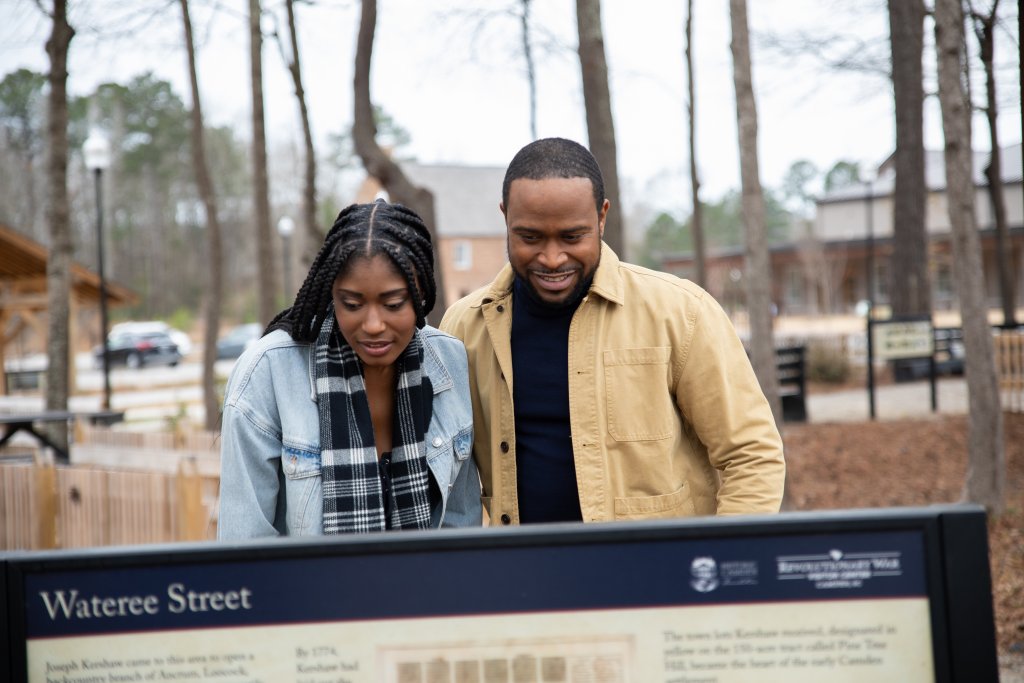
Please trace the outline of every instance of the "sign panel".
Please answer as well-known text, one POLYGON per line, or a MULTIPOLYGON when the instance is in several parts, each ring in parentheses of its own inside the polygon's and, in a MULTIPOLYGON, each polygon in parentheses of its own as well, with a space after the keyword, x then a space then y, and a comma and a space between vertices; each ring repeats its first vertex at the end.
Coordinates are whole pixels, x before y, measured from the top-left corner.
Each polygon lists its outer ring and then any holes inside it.
POLYGON ((947 612, 931 512, 910 525, 868 515, 869 524, 803 515, 687 522, 381 534, 355 539, 293 540, 227 547, 212 545, 93 552, 76 558, 55 554, 9 560, 12 653, 25 664, 11 679, 43 683, 193 680, 335 683, 511 683, 757 681, 949 680, 950 642, 937 617, 947 612))
POLYGON ((905 320, 873 321, 871 324, 874 355, 878 358, 887 360, 929 357, 934 354, 934 340, 932 324, 928 318, 921 320, 905 320))

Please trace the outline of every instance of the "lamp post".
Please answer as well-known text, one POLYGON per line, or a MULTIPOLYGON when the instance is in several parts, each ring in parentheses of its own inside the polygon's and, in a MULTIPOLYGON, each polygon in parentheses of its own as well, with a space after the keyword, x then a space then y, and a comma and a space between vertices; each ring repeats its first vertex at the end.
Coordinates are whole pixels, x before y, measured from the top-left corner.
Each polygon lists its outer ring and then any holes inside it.
POLYGON ((295 224, 293 220, 288 216, 283 216, 278 220, 277 228, 282 240, 283 274, 283 286, 286 306, 291 301, 291 264, 290 247, 291 237, 294 232, 295 224))
POLYGON ((95 130, 90 132, 83 146, 83 154, 86 168, 93 172, 95 180, 97 239, 97 261, 99 280, 100 302, 101 335, 103 351, 103 410, 109 410, 111 406, 111 389, 109 372, 110 364, 109 354, 107 296, 104 265, 103 215, 102 204, 102 172, 110 166, 111 154, 109 140, 101 133, 95 130))
POLYGON ((874 254, 875 250, 873 220, 873 193, 874 173, 868 170, 863 177, 866 187, 866 254, 865 258, 866 268, 865 278, 867 294, 866 318, 867 332, 867 377, 869 400, 869 416, 871 420, 875 420, 876 412, 874 384, 873 321, 874 273, 874 254))

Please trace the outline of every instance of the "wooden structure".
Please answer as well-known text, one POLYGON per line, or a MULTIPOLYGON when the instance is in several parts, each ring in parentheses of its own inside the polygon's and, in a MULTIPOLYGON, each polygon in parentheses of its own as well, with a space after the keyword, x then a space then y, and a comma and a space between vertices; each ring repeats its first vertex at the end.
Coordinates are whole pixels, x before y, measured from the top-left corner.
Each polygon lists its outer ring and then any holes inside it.
POLYGON ((0 455, 0 551, 212 540, 216 538, 220 464, 217 434, 200 431, 181 433, 121 431, 79 420, 76 428, 74 464, 55 464, 40 457, 36 449, 0 455))
MULTIPOLYGON (((46 247, 6 225, 0 224, 0 368, 4 368, 9 344, 27 331, 34 333, 38 339, 45 340, 47 336, 46 314, 47 310, 47 269, 48 251, 46 247)), ((71 337, 70 348, 75 350, 79 326, 73 323, 78 319, 78 312, 84 308, 100 307, 100 280, 98 274, 79 264, 71 263, 72 295, 70 305, 70 316, 73 324, 69 325, 71 337)), ((138 297, 130 290, 107 279, 106 286, 108 305, 115 306, 135 303, 138 297)), ((72 392, 74 385, 74 363, 69 363, 72 392)), ((0 394, 6 393, 6 382, 0 381, 0 394)))
POLYGON ((216 539, 216 493, 220 477, 200 473, 193 460, 181 460, 175 472, 117 469, 85 465, 63 466, 40 462, 0 463, 0 550, 29 550, 208 540, 216 539))
POLYGON ((1004 411, 1019 413, 1024 412, 1024 330, 1019 328, 1015 330, 1002 330, 996 331, 994 336, 995 356, 1002 407, 1004 411))

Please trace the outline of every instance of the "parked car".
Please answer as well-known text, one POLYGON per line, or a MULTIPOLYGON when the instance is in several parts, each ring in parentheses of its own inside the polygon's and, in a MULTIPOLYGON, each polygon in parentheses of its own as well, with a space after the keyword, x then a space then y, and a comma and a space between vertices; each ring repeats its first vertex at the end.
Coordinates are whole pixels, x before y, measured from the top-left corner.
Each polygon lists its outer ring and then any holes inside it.
POLYGON ((116 324, 110 330, 111 336, 123 333, 133 333, 142 334, 152 332, 163 332, 169 335, 177 346, 182 358, 187 357, 191 352, 192 344, 188 335, 184 332, 174 328, 162 321, 129 321, 116 324))
MULTIPOLYGON (((138 332, 132 331, 119 331, 108 336, 109 361, 111 366, 124 365, 129 368, 138 368, 149 365, 166 365, 175 366, 183 358, 180 350, 168 333, 157 331, 138 332)), ((101 344, 92 350, 98 368, 103 366, 103 348, 101 344)))
POLYGON ((217 359, 225 359, 236 358, 242 354, 245 349, 262 336, 263 328, 259 323, 248 323, 234 327, 217 341, 217 359))

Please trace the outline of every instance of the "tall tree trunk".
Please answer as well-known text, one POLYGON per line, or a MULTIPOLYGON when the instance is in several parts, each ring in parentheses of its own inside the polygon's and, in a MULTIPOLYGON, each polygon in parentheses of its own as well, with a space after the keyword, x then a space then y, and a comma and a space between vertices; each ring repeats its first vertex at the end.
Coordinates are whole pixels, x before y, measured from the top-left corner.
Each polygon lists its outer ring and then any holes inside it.
POLYGON ((687 0, 687 16, 685 26, 685 58, 687 77, 688 96, 687 100, 690 174, 691 180, 691 199, 693 207, 691 218, 691 228, 696 270, 695 275, 696 283, 702 287, 707 288, 706 275, 705 250, 699 190, 700 185, 697 169, 695 111, 695 95, 692 40, 693 0, 687 0))
MULTIPOLYGON (((47 290, 48 324, 45 406, 50 410, 67 410, 70 390, 70 376, 74 350, 70 348, 71 263, 73 249, 67 181, 68 136, 67 63, 69 45, 75 33, 67 21, 67 0, 54 0, 51 34, 45 45, 51 66, 47 78, 49 87, 47 106, 47 187, 46 218, 50 240, 50 250, 47 262, 47 290)), ((48 433, 57 445, 66 449, 68 444, 67 425, 55 422, 48 433)))
POLYGON ((294 0, 287 0, 286 4, 288 19, 289 38, 291 45, 291 59, 286 59, 288 69, 292 77, 302 125, 305 154, 305 171, 302 207, 303 228, 305 236, 301 261, 305 271, 311 265, 322 244, 325 235, 317 219, 316 180, 316 159, 307 104, 303 85, 294 9, 294 0))
POLYGON ((945 145, 946 195, 952 234, 954 265, 965 345, 965 371, 969 398, 968 469, 964 496, 968 501, 984 505, 992 514, 1002 511, 1005 468, 1002 415, 996 377, 992 337, 987 318, 980 244, 975 217, 971 138, 971 107, 962 82, 965 55, 961 0, 935 0, 935 37, 937 57, 939 94, 945 145))
POLYGON ((742 214, 745 231, 746 261, 745 285, 750 332, 750 348, 753 367, 761 386, 771 405, 777 424, 782 425, 781 401, 778 394, 771 311, 771 275, 765 223, 765 205, 760 181, 757 145, 757 115, 753 90, 746 0, 730 0, 730 12, 732 31, 731 49, 733 58, 742 191, 742 214))
POLYGON ((275 274, 269 200, 262 70, 262 41, 260 0, 249 0, 250 55, 253 138, 252 142, 253 162, 253 190, 259 282, 257 295, 260 321, 264 325, 268 324, 277 311, 276 294, 280 291, 275 274))
POLYGON ((197 186, 206 215, 206 230, 209 254, 208 277, 204 310, 203 367, 202 380, 206 429, 214 432, 219 426, 220 407, 215 385, 214 364, 223 293, 222 242, 216 197, 205 150, 204 126, 197 74, 193 36, 187 0, 179 0, 182 12, 191 91, 193 104, 191 114, 191 137, 192 159, 197 186))
POLYGON ((925 161, 923 135, 923 80, 922 65, 925 10, 923 0, 889 0, 890 37, 896 125, 895 182, 893 197, 893 252, 891 258, 889 293, 893 313, 899 315, 929 315, 931 311, 931 294, 928 267, 928 239, 925 220, 925 161))
POLYGON ((986 78, 986 102, 985 111, 989 132, 991 155, 985 173, 994 222, 996 241, 996 252, 1004 327, 1016 327, 1016 285, 1012 263, 1012 246, 1009 238, 1006 211, 1001 172, 1001 152, 997 124, 998 114, 994 68, 995 28, 999 0, 994 0, 989 15, 971 12, 986 78))
POLYGON ((610 206, 606 219, 603 240, 621 257, 626 257, 624 228, 622 218, 617 167, 617 154, 603 37, 600 0, 576 0, 579 41, 578 51, 581 65, 582 82, 588 132, 589 146, 601 169, 605 188, 605 198, 609 200, 610 206))
POLYGON ((376 128, 369 85, 376 20, 376 0, 363 0, 357 43, 353 84, 354 90, 354 109, 353 138, 356 151, 369 175, 378 179, 394 202, 403 204, 417 213, 421 218, 430 232, 434 246, 437 299, 435 306, 428 319, 431 325, 437 326, 447 306, 442 265, 439 259, 440 251, 440 242, 437 230, 433 195, 429 190, 414 185, 395 162, 381 149, 376 140, 376 128))
POLYGON ((531 139, 536 140, 538 136, 537 127, 537 101, 535 69, 530 41, 530 4, 532 0, 521 0, 522 10, 520 16, 522 41, 527 70, 527 76, 529 92, 530 124, 531 139))

